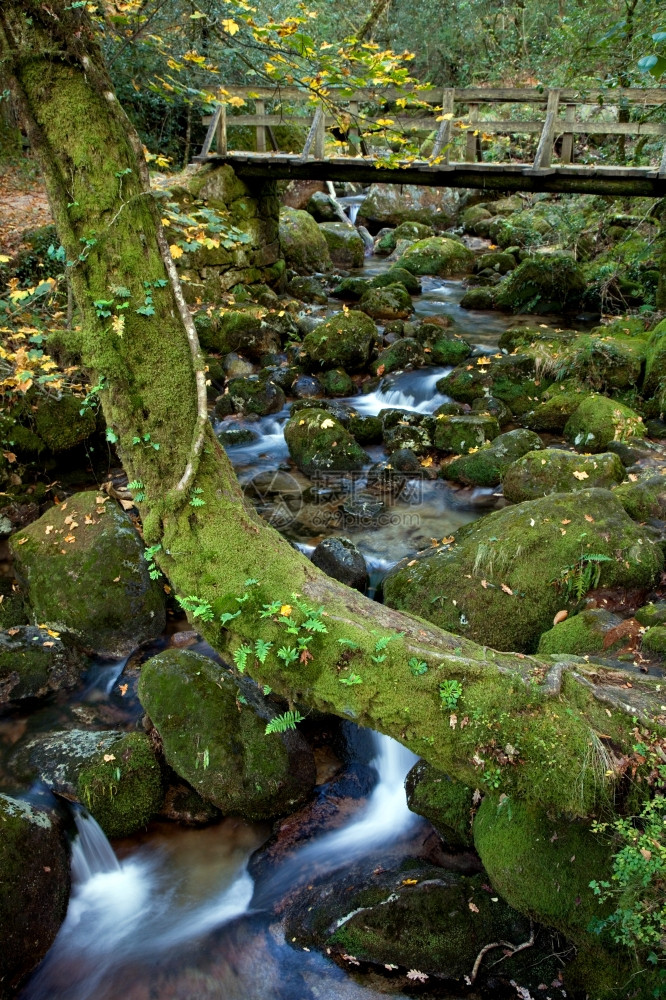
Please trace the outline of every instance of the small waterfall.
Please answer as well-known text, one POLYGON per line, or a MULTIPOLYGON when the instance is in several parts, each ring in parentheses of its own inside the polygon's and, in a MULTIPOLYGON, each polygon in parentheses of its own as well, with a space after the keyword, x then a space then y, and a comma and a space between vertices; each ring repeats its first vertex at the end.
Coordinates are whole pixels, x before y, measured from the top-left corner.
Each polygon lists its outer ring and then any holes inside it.
POLYGON ((393 378, 383 380, 376 391, 360 397, 354 397, 351 401, 358 411, 366 415, 377 415, 383 408, 397 408, 425 414, 431 413, 445 402, 450 402, 449 397, 438 392, 436 388, 437 381, 450 372, 450 368, 440 368, 432 370, 420 370, 404 373, 393 378))
POLYGON ((74 806, 74 819, 78 835, 72 843, 71 866, 72 878, 74 885, 81 885, 98 874, 120 872, 121 867, 109 842, 99 825, 89 814, 79 807, 74 806))

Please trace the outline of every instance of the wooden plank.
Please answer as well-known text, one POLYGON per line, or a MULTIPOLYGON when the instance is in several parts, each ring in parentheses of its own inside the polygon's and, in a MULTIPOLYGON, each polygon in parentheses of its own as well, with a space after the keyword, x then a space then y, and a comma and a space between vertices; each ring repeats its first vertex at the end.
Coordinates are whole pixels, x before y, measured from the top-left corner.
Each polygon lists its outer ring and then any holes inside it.
MULTIPOLYGON (((574 135, 572 131, 565 131, 562 138, 561 161, 562 164, 569 164, 573 162, 574 135)), ((569 125, 575 123, 576 104, 571 103, 566 103, 565 120, 569 125)))
POLYGON ((358 125, 352 124, 357 121, 359 112, 359 105, 357 101, 352 101, 349 105, 349 113, 351 117, 351 121, 347 136, 348 150, 350 155, 357 155, 360 145, 360 134, 358 125))
POLYGON ((446 117, 454 112, 454 100, 455 88, 445 88, 442 97, 442 113, 443 117, 436 136, 431 155, 433 159, 437 158, 440 154, 443 148, 446 146, 444 157, 448 163, 450 150, 447 148, 450 141, 451 125, 451 119, 446 117))
MULTIPOLYGON (((256 148, 257 152, 266 152, 266 137, 265 126, 257 122, 256 129, 256 148)), ((265 104, 264 100, 257 99, 255 102, 255 121, 260 117, 265 116, 265 104)))
POLYGON ((319 128, 319 120, 323 115, 322 107, 318 107, 315 112, 303 149, 300 155, 301 159, 307 159, 311 148, 315 139, 315 136, 319 128))
POLYGON ((558 112, 560 99, 560 88, 554 88, 549 91, 546 116, 537 148, 533 168, 538 169, 549 167, 551 162, 552 156, 554 135, 558 112))
MULTIPOLYGON (((572 88, 561 88, 561 103, 587 104, 593 106, 614 105, 625 99, 632 103, 648 106, 657 106, 666 103, 666 88, 622 88, 602 90, 588 90, 572 88)), ((545 105, 547 101, 547 91, 534 88, 476 88, 455 88, 455 101, 465 103, 529 103, 545 105)), ((412 88, 386 88, 377 87, 352 90, 330 88, 331 97, 343 103, 351 101, 394 100, 399 97, 412 95, 429 104, 439 104, 442 94, 435 89, 415 92, 412 88)), ((305 90, 295 87, 240 87, 232 85, 221 86, 231 96, 239 96, 245 99, 284 100, 306 100, 308 94, 305 90)), ((212 93, 219 94, 219 88, 205 88, 212 93)))
POLYGON ((472 127, 467 131, 466 138, 466 146, 465 157, 466 161, 471 163, 476 161, 477 137, 474 133, 476 131, 475 124, 478 120, 479 108, 479 104, 470 104, 468 118, 469 122, 472 127))
POLYGON ((319 116, 315 116, 315 120, 316 124, 314 140, 314 156, 318 159, 323 159, 325 154, 325 115, 323 107, 318 108, 319 116))
POLYGON ((221 104, 210 118, 209 126, 207 131, 201 151, 201 156, 206 157, 210 150, 212 142, 216 132, 217 127, 222 111, 222 107, 221 104))

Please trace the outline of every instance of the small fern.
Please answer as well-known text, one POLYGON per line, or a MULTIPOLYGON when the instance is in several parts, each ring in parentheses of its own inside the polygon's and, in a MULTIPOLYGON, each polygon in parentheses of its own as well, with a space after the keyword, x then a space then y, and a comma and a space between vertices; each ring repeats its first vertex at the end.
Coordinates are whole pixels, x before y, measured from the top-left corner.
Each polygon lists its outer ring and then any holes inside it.
POLYGON ((246 668, 248 656, 252 654, 252 648, 249 646, 244 644, 234 651, 233 656, 234 661, 239 671, 243 673, 246 668))
POLYGON ((297 709, 296 711, 288 711, 274 718, 266 725, 265 734, 268 735, 275 733, 283 733, 289 730, 295 730, 297 723, 304 721, 304 718, 297 709))

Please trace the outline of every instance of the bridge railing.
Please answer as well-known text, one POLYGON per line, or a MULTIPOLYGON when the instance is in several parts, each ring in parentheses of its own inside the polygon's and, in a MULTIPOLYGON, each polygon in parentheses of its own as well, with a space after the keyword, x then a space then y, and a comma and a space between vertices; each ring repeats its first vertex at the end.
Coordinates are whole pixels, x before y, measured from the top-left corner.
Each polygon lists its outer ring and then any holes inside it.
POLYGON ((368 153, 373 131, 382 126, 376 124, 390 114, 392 134, 420 131, 436 132, 428 159, 449 164, 455 137, 464 133, 464 162, 471 163, 483 160, 479 136, 512 135, 538 135, 533 169, 542 169, 551 166, 555 147, 560 165, 573 163, 576 135, 643 137, 662 138, 663 149, 658 169, 659 176, 666 175, 666 122, 645 120, 666 103, 666 88, 641 88, 602 90, 503 88, 449 88, 419 92, 414 95, 422 105, 408 113, 385 110, 396 98, 405 96, 405 91, 367 89, 331 95, 331 103, 342 112, 333 116, 322 103, 307 115, 282 112, 282 105, 292 106, 308 99, 298 88, 239 87, 227 86, 228 100, 216 105, 213 114, 203 119, 209 127, 198 161, 205 159, 215 149, 219 156, 231 153, 228 126, 252 126, 256 132, 256 153, 265 153, 269 144, 277 153, 278 147, 274 132, 275 127, 287 124, 307 125, 309 130, 300 154, 302 158, 325 159, 325 130, 345 124, 347 149, 350 156, 368 153), (229 100, 254 101, 254 113, 226 114, 229 100), (522 117, 487 117, 489 109, 520 105, 522 117), (618 110, 644 109, 643 120, 619 121, 618 110), (545 116, 525 118, 525 107, 545 110, 545 116), (276 105, 270 112, 266 112, 266 104, 276 105), (372 108, 382 109, 374 115, 372 108))

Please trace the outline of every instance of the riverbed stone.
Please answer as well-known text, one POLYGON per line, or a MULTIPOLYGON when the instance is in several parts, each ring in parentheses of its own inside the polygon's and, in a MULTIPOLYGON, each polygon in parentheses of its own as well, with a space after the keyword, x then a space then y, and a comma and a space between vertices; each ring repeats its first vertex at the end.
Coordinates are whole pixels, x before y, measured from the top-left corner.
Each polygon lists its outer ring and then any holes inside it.
POLYGON ((85 645, 103 655, 124 656, 143 641, 159 636, 165 625, 165 593, 159 582, 150 578, 143 543, 128 515, 111 499, 93 491, 73 494, 65 503, 50 509, 35 522, 15 534, 11 540, 17 578, 25 593, 31 619, 37 623, 50 623, 57 630, 70 630, 85 645))
POLYGON ((494 299, 495 307, 515 313, 557 313, 569 311, 579 307, 586 285, 585 277, 582 269, 570 255, 550 254, 546 256, 532 256, 521 262, 517 268, 511 272, 498 289, 494 299))
POLYGON ((368 572, 364 557, 357 547, 349 538, 341 536, 330 536, 318 544, 313 551, 311 558, 312 563, 328 575, 350 587, 365 593, 369 581, 368 572))
POLYGON ((388 347, 381 351, 372 366, 373 373, 381 375, 404 369, 408 366, 419 367, 425 363, 426 356, 420 343, 412 338, 401 338, 396 340, 388 347))
POLYGON ((365 246, 362 238, 353 225, 339 221, 319 222, 319 229, 326 242, 331 261, 337 267, 347 269, 362 268, 365 252, 365 246))
POLYGON ((460 364, 472 354, 473 349, 471 345, 459 335, 442 329, 433 328, 431 324, 426 324, 430 330, 439 329, 434 340, 427 340, 425 344, 426 354, 432 364, 446 366, 460 364))
POLYGON ((501 482, 502 476, 509 466, 527 452, 543 448, 542 442, 537 434, 525 429, 519 428, 500 435, 484 445, 476 452, 462 456, 443 466, 441 474, 444 478, 461 482, 467 485, 486 487, 496 486, 501 482))
POLYGON ((643 636, 641 644, 641 649, 646 651, 650 654, 652 654, 661 660, 666 658, 666 626, 662 625, 656 625, 648 628, 643 636))
POLYGON ((287 266, 302 275, 328 271, 331 267, 331 260, 326 238, 311 215, 305 211, 283 207, 280 211, 279 234, 280 244, 287 266))
POLYGON ((319 325, 303 339, 303 353, 312 367, 325 369, 342 367, 347 371, 352 371, 363 367, 369 360, 371 351, 378 338, 377 328, 372 319, 363 312, 356 310, 336 314, 319 325))
POLYGON ((408 773, 405 783, 408 804, 411 811, 423 816, 430 821, 440 834, 448 847, 455 849, 467 848, 473 845, 472 822, 474 811, 473 797, 474 790, 452 779, 424 760, 419 760, 408 773))
POLYGON ((618 456, 610 452, 587 456, 556 448, 549 448, 544 450, 530 451, 509 466, 503 476, 504 495, 510 502, 521 502, 554 493, 571 492, 592 487, 609 489, 621 482, 624 477, 624 469, 618 456))
POLYGON ((415 222, 437 228, 447 228, 456 213, 460 195, 456 189, 412 185, 396 184, 372 184, 359 209, 359 217, 374 223, 398 226, 404 222, 415 222))
POLYGON ((626 636, 620 636, 615 640, 613 634, 623 621, 620 617, 602 608, 589 608, 584 610, 573 616, 567 618, 542 634, 537 650, 538 654, 569 654, 583 656, 607 651, 607 656, 614 649, 626 642, 626 636))
POLYGON ((12 997, 22 978, 35 967, 51 946, 66 914, 70 887, 69 852, 62 827, 54 812, 4 794, 0 794, 0 920, 3 931, 3 944, 0 950, 0 997, 12 997))
POLYGON ((574 494, 557 494, 497 510, 459 530, 454 544, 418 554, 414 560, 402 560, 387 576, 383 584, 386 604, 423 617, 441 627, 497 649, 534 652, 541 634, 551 627, 556 612, 574 607, 578 598, 557 584, 568 570, 576 579, 585 552, 608 556, 610 560, 599 563, 599 587, 650 588, 658 577, 664 562, 663 553, 651 534, 631 520, 610 491, 589 488, 574 494))
POLYGON ((72 635, 64 631, 60 632, 45 626, 16 625, 0 633, 0 705, 29 698, 43 697, 57 691, 74 687, 79 681, 88 664, 87 660, 77 648, 72 635))
POLYGON ((410 295, 402 284, 397 283, 378 288, 372 286, 363 295, 359 303, 359 309, 374 319, 379 320, 407 319, 413 311, 413 307, 410 295))
POLYGON ((286 400, 284 392, 272 379, 263 377, 259 375, 249 375, 230 379, 227 386, 227 393, 232 400, 235 412, 263 416, 280 411, 285 406, 286 400))
POLYGON ((596 453, 603 452, 612 441, 628 442, 633 438, 642 438, 645 434, 645 428, 641 416, 633 410, 621 403, 604 396, 594 394, 584 399, 568 420, 564 429, 564 438, 580 451, 596 453))
POLYGON ((412 244, 399 258, 399 266, 416 275, 431 275, 446 277, 465 272, 469 270, 474 259, 473 253, 459 241, 445 237, 432 237, 423 240, 419 240, 412 244))
POLYGON ((314 786, 315 770, 313 755, 299 732, 265 734, 266 724, 275 714, 257 691, 256 698, 264 714, 261 718, 250 705, 240 702, 237 681, 217 663, 192 651, 172 649, 151 658, 143 665, 139 685, 139 697, 161 738, 165 758, 174 771, 188 782, 203 798, 217 806, 224 814, 241 815, 253 821, 290 813, 305 800, 314 786))
POLYGON ((436 418, 433 442, 435 448, 446 453, 465 454, 484 445, 487 441, 491 441, 500 434, 500 428, 496 419, 490 415, 480 414, 460 416, 440 416, 436 418))
POLYGON ((416 276, 409 271, 401 267, 393 266, 386 271, 376 276, 371 280, 370 285, 372 287, 378 288, 398 283, 404 286, 404 287, 410 295, 417 295, 421 293, 422 289, 421 283, 416 276))
POLYGON ((468 288, 460 302, 461 308, 469 310, 484 311, 493 309, 494 299, 493 289, 479 286, 468 288))
POLYGON ((347 301, 359 301, 365 293, 370 287, 370 279, 354 276, 344 278, 335 285, 331 293, 332 297, 347 301))
POLYGON ((649 627, 656 625, 666 625, 666 600, 651 602, 635 611, 634 616, 639 623, 644 626, 649 627))
POLYGON ((322 373, 319 377, 319 381, 326 396, 331 397, 346 397, 354 394, 355 390, 354 384, 350 376, 341 368, 335 368, 322 373))
POLYGON ((304 302, 326 305, 327 301, 327 296, 326 291, 321 281, 311 276, 302 276, 296 275, 287 283, 287 292, 294 297, 304 302))
POLYGON ((325 409, 312 408, 298 411, 287 422, 284 433, 291 457, 299 469, 307 475, 311 475, 317 472, 330 473, 359 470, 369 461, 369 457, 353 437, 332 413, 325 409))
POLYGON ((653 518, 662 521, 666 521, 666 467, 659 472, 646 471, 634 481, 630 480, 621 484, 615 488, 614 494, 627 512, 636 521, 646 521, 653 518))
POLYGON ((523 414, 521 421, 525 426, 536 432, 562 433, 569 419, 578 408, 589 393, 589 388, 582 383, 574 379, 555 383, 542 392, 536 406, 523 414))

